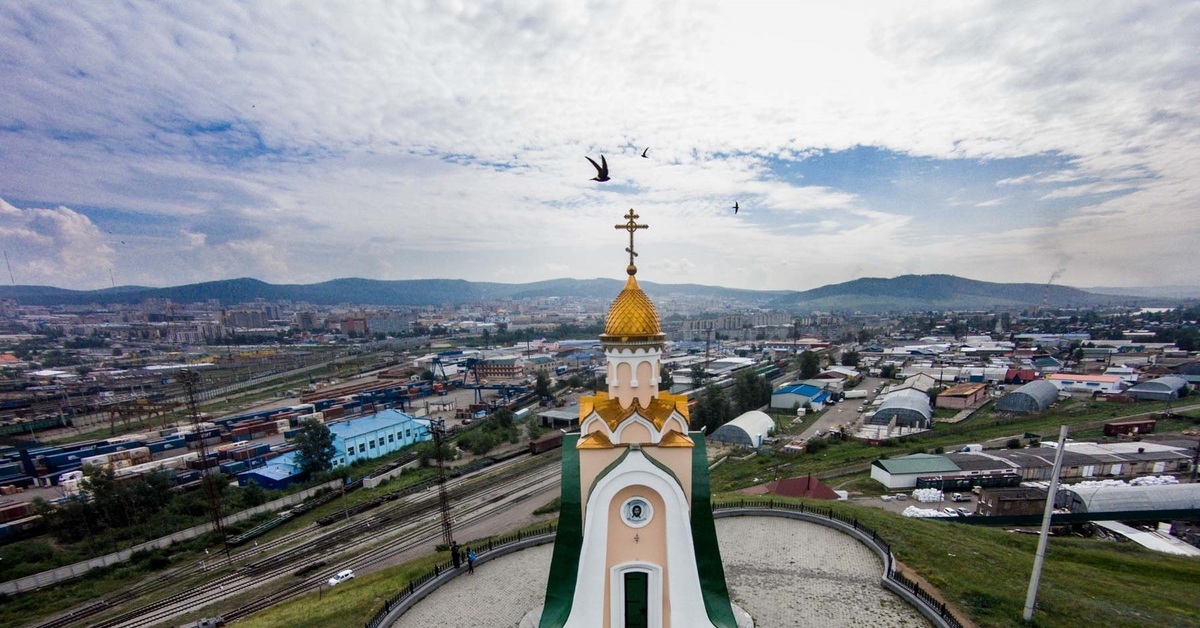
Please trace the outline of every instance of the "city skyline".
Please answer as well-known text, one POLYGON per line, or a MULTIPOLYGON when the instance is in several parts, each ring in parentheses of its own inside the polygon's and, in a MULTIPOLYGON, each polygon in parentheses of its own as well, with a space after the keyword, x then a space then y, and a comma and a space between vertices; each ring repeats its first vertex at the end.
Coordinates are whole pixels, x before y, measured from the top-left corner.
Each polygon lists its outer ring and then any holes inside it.
POLYGON ((450 278, 511 284, 557 278, 621 277, 624 241, 611 228, 631 206, 651 228, 638 236, 640 277, 659 283, 692 283, 761 290, 803 290, 865 277, 944 273, 986 281, 1098 286, 1200 284, 1200 271, 1182 264, 1200 227, 1200 179, 1188 158, 1197 152, 1199 7, 1192 3, 959 3, 810 5, 789 10, 763 3, 619 3, 591 9, 572 3, 279 5, 222 3, 169 7, 137 2, 116 7, 12 2, 0 7, 0 64, 7 88, 0 95, 0 237, 15 283, 90 290, 115 285, 167 286, 240 277, 303 285, 343 277, 386 279, 450 278), (584 156, 606 156, 612 180, 599 184, 584 156))

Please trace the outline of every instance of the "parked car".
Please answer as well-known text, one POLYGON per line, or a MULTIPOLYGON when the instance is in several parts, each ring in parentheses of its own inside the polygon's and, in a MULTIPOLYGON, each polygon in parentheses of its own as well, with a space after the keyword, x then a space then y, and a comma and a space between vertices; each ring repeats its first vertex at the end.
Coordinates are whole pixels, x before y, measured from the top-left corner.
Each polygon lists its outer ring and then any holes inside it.
POLYGON ((331 587, 343 582, 354 579, 355 575, 351 569, 347 569, 338 572, 328 580, 327 585, 331 587))
POLYGON ((950 507, 946 507, 942 510, 947 514, 953 516, 958 516, 959 513, 954 508, 950 507))
POLYGON ((960 506, 957 510, 958 514, 962 516, 970 516, 973 514, 969 509, 960 506))

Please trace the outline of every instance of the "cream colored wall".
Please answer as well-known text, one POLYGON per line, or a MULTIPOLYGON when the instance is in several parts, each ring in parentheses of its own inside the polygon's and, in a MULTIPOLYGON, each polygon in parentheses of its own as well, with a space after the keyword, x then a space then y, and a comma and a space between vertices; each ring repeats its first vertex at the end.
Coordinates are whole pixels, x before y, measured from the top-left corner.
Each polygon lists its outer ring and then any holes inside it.
POLYGON ((689 448, 677 447, 646 447, 642 449, 646 455, 670 469, 680 481, 682 489, 686 496, 690 507, 692 503, 692 469, 691 458, 693 450, 689 448))
POLYGON ((587 519, 586 505, 590 496, 591 487, 601 472, 619 458, 625 451, 625 447, 617 447, 610 449, 587 449, 579 450, 581 506, 584 523, 587 519))
MULTIPOLYGON (((670 628, 670 616, 669 575, 667 565, 666 512, 665 503, 658 493, 646 487, 635 485, 621 489, 609 504, 608 519, 607 559, 605 573, 604 601, 611 600, 612 587, 618 584, 611 582, 611 568, 618 564, 634 561, 648 562, 660 566, 662 570, 663 628, 670 628), (640 528, 632 528, 626 525, 621 516, 621 507, 625 501, 635 496, 645 499, 653 508, 653 517, 648 524, 640 528), (640 539, 635 542, 635 535, 640 539)), ((604 625, 611 625, 612 620, 609 603, 604 603, 604 625)))
POLYGON ((648 360, 637 363, 637 379, 639 386, 635 394, 643 407, 648 407, 652 399, 657 397, 657 386, 652 383, 655 379, 657 374, 656 365, 653 361, 648 360))
POLYGON ((610 384, 609 389, 609 397, 617 399, 623 408, 628 408, 637 393, 631 385, 633 371, 631 365, 627 363, 618 363, 616 366, 616 384, 610 384))
POLYGON ((629 444, 633 443, 640 444, 648 444, 652 442, 653 436, 650 429, 640 423, 635 422, 631 419, 627 419, 626 424, 620 430, 620 444, 629 444))

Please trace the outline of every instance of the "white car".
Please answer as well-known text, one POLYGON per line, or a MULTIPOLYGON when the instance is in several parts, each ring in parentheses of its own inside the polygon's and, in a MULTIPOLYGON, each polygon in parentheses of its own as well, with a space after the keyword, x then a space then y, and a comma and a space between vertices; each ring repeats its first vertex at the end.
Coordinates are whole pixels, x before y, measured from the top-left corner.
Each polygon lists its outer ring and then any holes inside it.
POLYGON ((347 569, 338 572, 327 581, 327 585, 332 587, 342 582, 354 579, 355 575, 351 569, 347 569))
POLYGON ((958 516, 959 514, 954 508, 950 507, 946 507, 942 509, 945 513, 951 516, 958 516))

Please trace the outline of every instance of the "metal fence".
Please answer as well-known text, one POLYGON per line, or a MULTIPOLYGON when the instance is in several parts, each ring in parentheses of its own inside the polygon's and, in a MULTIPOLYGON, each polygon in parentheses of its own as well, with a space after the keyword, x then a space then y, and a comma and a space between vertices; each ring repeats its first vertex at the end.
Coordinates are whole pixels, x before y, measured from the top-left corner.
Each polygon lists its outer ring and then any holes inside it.
MULTIPOLYGON (((378 628, 383 625, 391 612, 407 602, 419 592, 426 593, 421 591, 423 586, 455 568, 449 559, 435 565, 432 569, 412 580, 396 595, 387 601, 371 620, 365 624, 365 628, 378 628)), ((531 530, 521 531, 490 539, 486 542, 470 543, 471 547, 477 548, 476 553, 480 562, 491 553, 536 537, 546 537, 555 533, 556 527, 553 523, 531 530)))
POLYGON ((963 624, 948 610, 945 604, 923 589, 914 581, 904 576, 896 567, 895 559, 891 552, 889 544, 873 530, 854 517, 839 513, 831 508, 767 499, 743 499, 717 502, 712 505, 714 512, 723 511, 729 514, 735 514, 739 511, 769 510, 799 513, 807 516, 839 523, 852 529, 860 540, 871 543, 884 560, 885 572, 884 576, 885 584, 892 583, 888 588, 917 604, 922 613, 931 618, 935 616, 948 628, 962 628, 963 624))
MULTIPOLYGON (((841 528, 872 547, 883 559, 885 569, 883 579, 885 587, 901 596, 937 625, 949 628, 963 628, 962 622, 950 612, 945 604, 898 570, 889 545, 878 533, 854 517, 840 513, 831 508, 769 499, 743 499, 715 502, 711 505, 716 516, 734 516, 741 514, 795 513, 819 523, 841 528)), ((411 599, 420 592, 422 598, 441 583, 434 584, 426 590, 421 589, 453 568, 451 560, 433 566, 431 570, 412 580, 395 596, 386 602, 371 620, 365 624, 365 628, 380 628, 393 612, 402 605, 414 603, 421 598, 411 599)), ((479 554, 481 559, 489 553, 537 537, 555 533, 555 526, 551 524, 543 528, 497 537, 480 546, 485 548, 479 554)))

